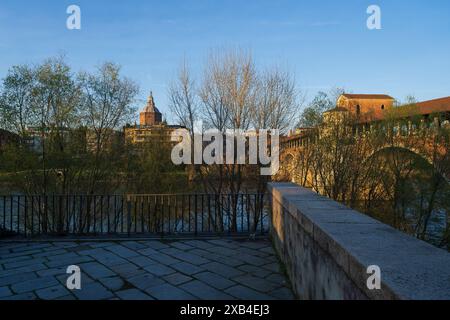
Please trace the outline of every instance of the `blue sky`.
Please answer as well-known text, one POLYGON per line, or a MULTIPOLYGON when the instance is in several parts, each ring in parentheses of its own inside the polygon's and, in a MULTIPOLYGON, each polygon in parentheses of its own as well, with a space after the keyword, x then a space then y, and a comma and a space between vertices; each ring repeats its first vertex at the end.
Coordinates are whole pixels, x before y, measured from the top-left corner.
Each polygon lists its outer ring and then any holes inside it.
POLYGON ((0 0, 0 75, 2 79, 13 64, 36 63, 48 57, 64 53, 75 70, 89 70, 104 61, 113 61, 123 65, 123 73, 140 84, 142 100, 152 90, 159 108, 167 115, 167 87, 184 56, 188 61, 195 74, 201 73, 202 63, 212 48, 240 47, 251 50, 259 66, 277 65, 290 70, 295 76, 299 87, 310 101, 317 91, 338 86, 355 93, 387 93, 401 100, 409 93, 422 100, 450 95, 450 0, 388 0, 303 1, 297 0, 162 0, 158 1, 130 0, 126 1, 112 0, 0 0), (82 14, 82 30, 72 31, 66 29, 66 8, 72 4, 80 5, 82 14), (382 30, 367 30, 367 7, 372 4, 380 5, 382 12, 382 30))

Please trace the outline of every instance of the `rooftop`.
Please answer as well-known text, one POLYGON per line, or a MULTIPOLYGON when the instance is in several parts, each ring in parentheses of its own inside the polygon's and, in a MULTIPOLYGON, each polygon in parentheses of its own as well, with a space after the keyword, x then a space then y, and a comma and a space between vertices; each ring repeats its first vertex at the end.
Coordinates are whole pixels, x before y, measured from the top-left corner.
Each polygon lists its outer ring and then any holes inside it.
POLYGON ((157 108, 155 104, 152 92, 150 92, 150 94, 148 98, 147 103, 142 112, 153 113, 161 113, 157 108))
POLYGON ((394 100, 394 98, 388 95, 382 94, 347 94, 345 93, 340 96, 343 96, 349 99, 385 99, 394 100))
POLYGON ((428 114, 440 112, 446 112, 444 111, 450 112, 450 95, 449 97, 445 97, 426 101, 415 104, 419 107, 419 110, 420 114, 428 114))

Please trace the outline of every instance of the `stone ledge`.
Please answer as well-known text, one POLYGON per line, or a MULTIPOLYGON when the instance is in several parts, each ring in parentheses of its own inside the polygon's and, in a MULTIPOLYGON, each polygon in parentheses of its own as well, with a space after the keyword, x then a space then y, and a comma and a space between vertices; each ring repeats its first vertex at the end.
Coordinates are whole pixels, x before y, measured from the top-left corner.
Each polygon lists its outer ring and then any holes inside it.
POLYGON ((355 290, 356 297, 361 291, 367 299, 450 299, 450 253, 398 231, 393 228, 334 201, 291 183, 269 183, 269 191, 272 201, 272 235, 275 239, 275 246, 286 265, 292 281, 299 281, 297 287, 305 285, 318 287, 296 293, 302 298, 328 298, 327 293, 316 294, 324 290, 323 285, 333 283, 337 285, 341 282, 346 284, 346 288, 332 287, 335 291, 331 297, 342 297, 355 296, 344 292, 355 290), (381 270, 381 290, 369 290, 366 285, 367 275, 366 270, 368 265, 378 265, 381 270), (287 244, 294 236, 293 232, 301 233, 302 238, 308 246, 300 248, 287 244), (295 273, 314 273, 320 274, 309 275, 319 278, 323 283, 308 283, 304 276, 295 273), (332 261, 326 266, 315 265, 309 259, 318 255, 324 261, 332 261), (336 274, 331 275, 326 273, 339 268, 348 279, 338 279, 336 274), (308 252, 304 250, 313 250, 316 252, 308 252), (347 287, 354 285, 355 289, 347 287))

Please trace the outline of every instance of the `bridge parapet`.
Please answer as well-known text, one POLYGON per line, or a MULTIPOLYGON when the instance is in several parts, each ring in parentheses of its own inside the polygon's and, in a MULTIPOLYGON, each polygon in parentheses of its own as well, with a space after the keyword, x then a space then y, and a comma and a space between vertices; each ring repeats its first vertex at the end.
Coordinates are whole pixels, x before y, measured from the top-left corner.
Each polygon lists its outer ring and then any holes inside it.
POLYGON ((295 293, 301 299, 450 299, 450 254, 445 251, 398 231, 391 227, 338 203, 292 183, 272 183, 268 185, 271 198, 271 232, 276 250, 285 265, 295 293), (368 289, 367 281, 371 274, 367 272, 367 267, 377 265, 381 272, 381 289, 368 289))

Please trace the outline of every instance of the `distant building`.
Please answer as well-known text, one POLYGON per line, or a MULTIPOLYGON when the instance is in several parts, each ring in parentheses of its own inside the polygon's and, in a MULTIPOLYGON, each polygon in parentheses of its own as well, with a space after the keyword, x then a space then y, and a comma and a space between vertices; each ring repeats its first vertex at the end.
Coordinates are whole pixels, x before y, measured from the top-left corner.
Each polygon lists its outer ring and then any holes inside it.
POLYGON ((312 127, 303 127, 301 128, 297 128, 290 130, 289 131, 287 135, 288 137, 293 136, 305 134, 309 133, 312 129, 313 130, 315 129, 312 127))
POLYGON ((171 143, 171 134, 175 129, 185 128, 177 125, 167 125, 162 119, 162 115, 156 106, 154 100, 152 93, 151 92, 146 105, 140 114, 140 124, 132 126, 128 125, 124 128, 125 138, 126 142, 133 144, 137 144, 151 142, 171 143))
POLYGON ((415 104, 416 108, 415 112, 427 118, 431 115, 435 114, 439 114, 443 115, 442 121, 443 120, 448 122, 450 119, 450 96, 448 97, 441 98, 420 102, 415 104))
POLYGON ((437 121, 447 123, 450 119, 450 97, 441 98, 394 107, 394 99, 388 95, 380 94, 343 94, 338 98, 336 108, 328 111, 324 114, 325 121, 347 112, 355 116, 358 122, 362 124, 367 124, 385 119, 390 117, 398 119, 406 119, 411 117, 420 116, 424 121, 429 122, 437 121), (432 115, 433 119, 430 118, 432 115))
POLYGON ((39 153, 43 151, 43 146, 46 145, 49 147, 48 142, 54 142, 58 134, 62 138, 65 145, 71 145, 72 150, 76 150, 81 153, 92 152, 97 152, 97 147, 101 150, 106 150, 111 151, 116 146, 123 144, 123 132, 107 128, 103 128, 101 132, 83 127, 72 128, 64 127, 48 127, 44 129, 40 127, 31 127, 27 128, 25 140, 29 148, 35 152, 39 153))
POLYGON ((149 127, 162 124, 162 115, 158 109, 156 108, 153 96, 151 91, 149 98, 148 96, 148 99, 147 104, 143 110, 140 114, 140 125, 144 127, 146 126, 149 127))
POLYGON ((110 151, 114 149, 114 147, 118 147, 122 145, 124 140, 123 137, 123 132, 111 129, 103 129, 102 132, 97 132, 91 129, 86 129, 85 135, 86 141, 86 149, 90 152, 97 152, 99 148, 99 150, 105 150, 110 151))
POLYGON ((65 142, 69 142, 70 136, 71 131, 67 128, 63 127, 37 127, 31 126, 27 128, 25 140, 30 149, 36 152, 41 152, 45 143, 49 137, 53 136, 57 133, 62 136, 65 142))
POLYGON ((358 116, 362 114, 370 114, 377 115, 381 114, 386 110, 392 109, 395 99, 388 95, 382 94, 342 94, 337 101, 337 108, 345 108, 350 112, 358 116))

